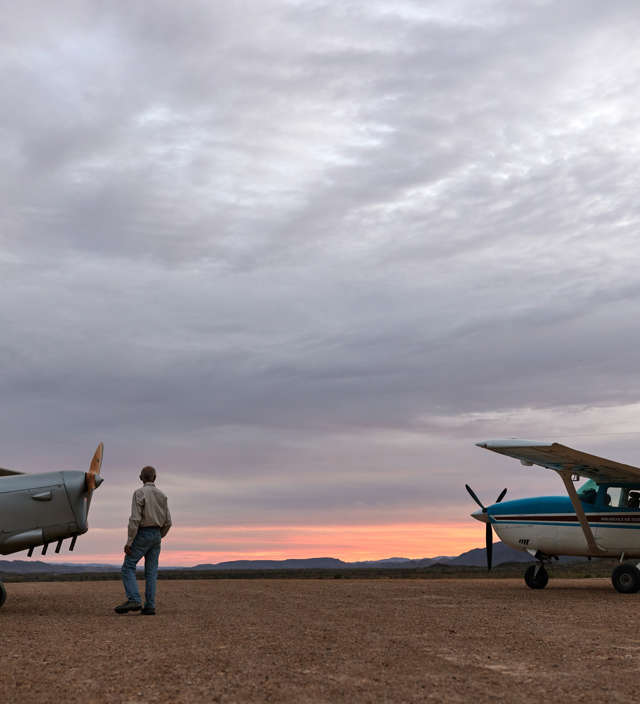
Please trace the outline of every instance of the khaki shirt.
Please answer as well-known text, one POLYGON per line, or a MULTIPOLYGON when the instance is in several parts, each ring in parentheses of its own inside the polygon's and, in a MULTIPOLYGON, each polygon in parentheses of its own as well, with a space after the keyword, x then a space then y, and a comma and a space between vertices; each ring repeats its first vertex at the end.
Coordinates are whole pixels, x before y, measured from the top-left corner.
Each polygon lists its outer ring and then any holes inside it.
POLYGON ((127 546, 131 545, 140 527, 160 527, 162 538, 167 534, 172 524, 166 495, 156 487, 153 482, 145 482, 143 487, 136 490, 133 495, 131 515, 129 519, 127 546))

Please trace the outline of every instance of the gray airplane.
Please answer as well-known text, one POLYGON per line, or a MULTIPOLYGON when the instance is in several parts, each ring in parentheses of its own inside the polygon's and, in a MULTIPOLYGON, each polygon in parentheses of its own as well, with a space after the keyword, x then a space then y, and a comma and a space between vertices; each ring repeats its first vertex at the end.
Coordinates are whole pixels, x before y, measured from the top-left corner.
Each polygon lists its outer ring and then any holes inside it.
MULTIPOLYGON (((64 539, 71 538, 69 550, 73 550, 78 536, 88 531, 87 519, 93 491, 104 481, 100 475, 103 453, 103 444, 99 443, 87 472, 77 471, 62 471, 37 474, 27 474, 0 468, 0 554, 5 555, 27 550, 30 558, 35 547, 42 546, 42 555, 46 554, 49 544, 56 542, 55 552, 59 553, 64 539)), ((0 608, 6 600, 6 590, 0 581, 0 608)))

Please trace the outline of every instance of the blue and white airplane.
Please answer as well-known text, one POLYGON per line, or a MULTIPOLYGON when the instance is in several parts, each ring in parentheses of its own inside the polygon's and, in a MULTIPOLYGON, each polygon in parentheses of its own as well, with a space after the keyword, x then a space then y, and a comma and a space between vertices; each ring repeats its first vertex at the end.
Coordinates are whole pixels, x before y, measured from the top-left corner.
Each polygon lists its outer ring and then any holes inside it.
POLYGON ((467 484, 467 490, 480 507, 471 517, 486 523, 487 563, 491 570, 493 529, 504 543, 527 552, 537 560, 524 574, 526 584, 533 589, 543 589, 549 581, 545 565, 558 555, 618 558, 620 563, 612 572, 612 584, 620 593, 636 593, 640 588, 640 468, 598 457, 555 443, 510 439, 479 442, 478 446, 519 460, 525 466, 537 465, 556 471, 564 483, 568 496, 541 496, 502 502, 506 488, 493 505, 485 507, 467 484), (586 482, 576 489, 575 483, 586 477, 586 482))

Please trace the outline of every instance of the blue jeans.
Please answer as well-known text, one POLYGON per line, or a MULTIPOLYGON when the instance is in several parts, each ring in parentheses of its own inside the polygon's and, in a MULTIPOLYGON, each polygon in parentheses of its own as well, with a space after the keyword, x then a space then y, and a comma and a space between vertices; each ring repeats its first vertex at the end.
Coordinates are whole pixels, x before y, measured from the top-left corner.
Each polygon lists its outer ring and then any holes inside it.
POLYGON ((155 600, 158 569, 158 561, 161 548, 161 532, 159 528, 147 527, 140 527, 131 547, 131 553, 125 557, 121 570, 122 580, 128 600, 141 603, 141 599, 136 580, 136 566, 141 558, 145 557, 145 606, 149 608, 155 608, 155 600))

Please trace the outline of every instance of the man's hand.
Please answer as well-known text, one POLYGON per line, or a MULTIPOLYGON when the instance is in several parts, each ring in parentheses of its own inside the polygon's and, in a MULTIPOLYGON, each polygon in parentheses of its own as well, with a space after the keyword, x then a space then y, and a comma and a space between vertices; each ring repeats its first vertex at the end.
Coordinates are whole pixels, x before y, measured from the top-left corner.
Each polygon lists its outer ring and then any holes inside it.
POLYGON ((124 552, 128 555, 132 554, 131 553, 131 546, 127 545, 125 545, 124 548, 124 552))

